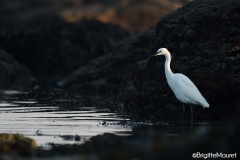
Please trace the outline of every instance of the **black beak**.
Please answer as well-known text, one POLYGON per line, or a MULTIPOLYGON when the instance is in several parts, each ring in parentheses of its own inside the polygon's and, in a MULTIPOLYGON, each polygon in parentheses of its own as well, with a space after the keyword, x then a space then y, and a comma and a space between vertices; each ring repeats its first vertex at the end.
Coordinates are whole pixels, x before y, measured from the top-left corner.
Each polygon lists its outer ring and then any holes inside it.
POLYGON ((158 54, 162 52, 163 51, 159 51, 158 53, 157 51, 155 55, 152 56, 158 56, 160 55, 156 55, 158 54))

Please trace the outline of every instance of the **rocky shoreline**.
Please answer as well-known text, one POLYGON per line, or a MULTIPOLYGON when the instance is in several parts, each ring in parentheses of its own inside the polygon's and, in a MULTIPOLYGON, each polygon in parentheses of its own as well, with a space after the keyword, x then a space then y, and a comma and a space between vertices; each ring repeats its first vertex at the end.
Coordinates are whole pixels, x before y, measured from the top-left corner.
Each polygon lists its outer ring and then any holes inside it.
POLYGON ((240 83, 240 4, 238 0, 197 0, 188 3, 181 8, 165 16, 157 23, 156 27, 142 32, 133 34, 115 25, 100 22, 96 20, 85 20, 75 23, 69 23, 56 18, 47 25, 42 25, 16 30, 1 29, 0 34, 0 89, 27 89, 35 91, 42 89, 50 90, 54 88, 60 88, 72 93, 83 95, 88 98, 94 104, 101 103, 105 105, 114 103, 133 115, 133 119, 150 120, 154 121, 161 118, 180 119, 181 115, 181 103, 175 97, 166 82, 163 66, 165 60, 160 57, 151 57, 159 47, 167 47, 173 55, 172 66, 173 71, 183 73, 189 77, 196 85, 210 104, 210 109, 203 109, 198 106, 194 107, 194 119, 217 120, 224 121, 221 127, 205 128, 201 130, 178 137, 176 141, 167 140, 160 135, 156 137, 150 138, 148 136, 122 137, 110 134, 100 135, 92 138, 90 142, 79 146, 62 146, 51 149, 53 153, 37 150, 39 156, 57 154, 66 149, 68 154, 82 154, 84 159, 158 159, 162 158, 167 159, 189 156, 194 152, 220 152, 231 153, 239 151, 238 144, 240 144, 239 133, 240 83), (154 148, 149 149, 146 144, 154 148), (169 156, 173 152, 177 154, 169 156))

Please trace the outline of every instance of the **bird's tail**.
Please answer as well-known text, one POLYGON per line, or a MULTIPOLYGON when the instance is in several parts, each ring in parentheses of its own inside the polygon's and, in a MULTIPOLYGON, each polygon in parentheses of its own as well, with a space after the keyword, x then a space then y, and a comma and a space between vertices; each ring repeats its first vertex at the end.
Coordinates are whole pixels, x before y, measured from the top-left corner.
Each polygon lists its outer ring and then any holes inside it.
POLYGON ((209 108, 209 106, 210 106, 208 102, 203 98, 202 102, 201 103, 202 107, 205 108, 209 108))

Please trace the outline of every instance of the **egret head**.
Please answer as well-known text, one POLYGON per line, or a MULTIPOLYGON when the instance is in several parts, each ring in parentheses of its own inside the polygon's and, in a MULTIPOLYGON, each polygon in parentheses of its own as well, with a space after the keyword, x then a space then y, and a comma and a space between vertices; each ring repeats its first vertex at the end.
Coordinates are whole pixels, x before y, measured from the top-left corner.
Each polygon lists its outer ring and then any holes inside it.
POLYGON ((157 54, 153 56, 165 55, 165 56, 170 54, 170 52, 165 48, 161 48, 157 50, 159 51, 156 52, 157 54))

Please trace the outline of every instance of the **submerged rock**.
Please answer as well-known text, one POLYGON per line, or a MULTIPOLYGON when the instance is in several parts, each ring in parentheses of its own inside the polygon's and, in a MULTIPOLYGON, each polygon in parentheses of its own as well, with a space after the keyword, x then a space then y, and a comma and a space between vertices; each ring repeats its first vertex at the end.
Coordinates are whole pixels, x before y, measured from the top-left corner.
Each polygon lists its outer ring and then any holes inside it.
POLYGON ((14 60, 13 57, 1 49, 0 50, 0 89, 22 89, 25 87, 29 87, 35 80, 30 71, 23 65, 14 60))
MULTIPOLYGON (((204 110, 199 106, 194 107, 195 119, 202 118, 210 119, 213 118, 221 118, 229 114, 236 109, 240 101, 240 62, 240 29, 240 16, 239 11, 240 5, 239 1, 233 0, 206 0, 204 1, 195 1, 191 2, 174 12, 164 17, 157 23, 154 36, 151 42, 150 54, 154 54, 158 48, 165 47, 169 49, 173 57, 171 65, 173 72, 179 72, 188 76, 196 85, 210 104, 210 108, 204 110)), ((138 64, 136 68, 133 72, 127 85, 121 94, 126 108, 139 115, 146 118, 157 117, 180 118, 182 113, 182 104, 178 101, 168 85, 166 81, 164 70, 164 66, 165 56, 159 56, 150 58, 138 64)))

